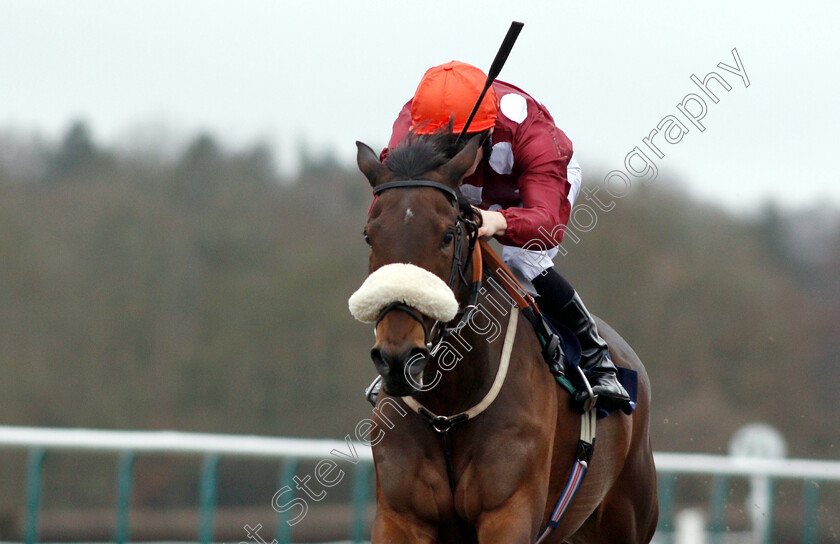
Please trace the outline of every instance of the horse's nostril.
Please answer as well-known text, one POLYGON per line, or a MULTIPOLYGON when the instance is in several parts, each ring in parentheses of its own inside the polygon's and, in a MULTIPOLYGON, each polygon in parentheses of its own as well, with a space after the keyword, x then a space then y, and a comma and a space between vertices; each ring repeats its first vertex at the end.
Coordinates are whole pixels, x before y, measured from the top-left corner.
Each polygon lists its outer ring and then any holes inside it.
POLYGON ((404 360, 407 375, 415 377, 419 375, 424 369, 428 361, 429 352, 426 348, 416 347, 410 350, 404 360))
POLYGON ((409 355, 408 361, 424 359, 427 359, 429 355, 429 350, 424 347, 415 347, 410 350, 409 355))
POLYGON ((423 347, 414 347, 397 355, 378 347, 371 348, 371 358, 378 372, 383 376, 393 373, 405 373, 406 376, 411 376, 415 377, 419 375, 425 367, 428 361, 429 351, 423 347))
POLYGON ((390 362, 386 358, 383 353, 381 349, 376 347, 371 350, 371 356, 372 360, 380 375, 385 375, 389 373, 390 369, 390 362))

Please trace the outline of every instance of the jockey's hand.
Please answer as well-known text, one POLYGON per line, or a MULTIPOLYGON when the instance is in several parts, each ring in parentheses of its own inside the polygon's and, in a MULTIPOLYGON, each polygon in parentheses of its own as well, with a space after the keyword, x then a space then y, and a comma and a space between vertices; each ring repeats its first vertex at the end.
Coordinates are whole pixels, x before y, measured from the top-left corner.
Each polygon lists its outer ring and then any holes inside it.
POLYGON ((478 237, 490 237, 504 233, 507 227, 507 223, 504 215, 497 211, 491 211, 479 209, 482 217, 482 224, 478 231, 478 237))

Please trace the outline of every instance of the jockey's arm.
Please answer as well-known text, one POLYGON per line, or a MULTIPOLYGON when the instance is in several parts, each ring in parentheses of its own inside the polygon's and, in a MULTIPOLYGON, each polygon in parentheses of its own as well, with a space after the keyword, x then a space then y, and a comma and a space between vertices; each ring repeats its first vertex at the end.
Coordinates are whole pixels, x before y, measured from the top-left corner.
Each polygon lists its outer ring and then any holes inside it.
POLYGON ((550 119, 535 120, 514 142, 514 152, 516 156, 517 183, 522 207, 511 207, 499 211, 505 221, 505 230, 495 235, 502 244, 523 247, 538 240, 547 248, 555 247, 561 241, 565 225, 569 221, 570 209, 569 194, 570 186, 567 176, 567 169, 572 153, 572 144, 562 131, 556 128, 550 119))

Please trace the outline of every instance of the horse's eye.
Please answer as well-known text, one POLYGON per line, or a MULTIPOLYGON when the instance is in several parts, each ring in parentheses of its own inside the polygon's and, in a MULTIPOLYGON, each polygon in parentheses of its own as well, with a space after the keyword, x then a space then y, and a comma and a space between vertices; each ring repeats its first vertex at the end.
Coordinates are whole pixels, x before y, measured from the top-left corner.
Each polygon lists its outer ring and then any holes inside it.
POLYGON ((368 231, 363 231, 363 236, 366 243, 370 246, 371 244, 371 240, 367 232, 368 231))
POLYGON ((454 235, 453 231, 449 230, 448 230, 443 234, 442 241, 442 247, 447 247, 452 243, 454 236, 454 235))

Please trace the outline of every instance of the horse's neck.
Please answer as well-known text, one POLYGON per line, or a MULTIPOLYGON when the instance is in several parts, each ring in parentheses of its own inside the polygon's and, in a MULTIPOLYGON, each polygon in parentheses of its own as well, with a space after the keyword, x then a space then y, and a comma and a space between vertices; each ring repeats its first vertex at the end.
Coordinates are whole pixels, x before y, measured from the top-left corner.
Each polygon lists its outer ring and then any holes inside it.
POLYGON ((434 413, 445 415, 451 415, 468 409, 478 403, 490 388, 498 370, 502 346, 510 317, 511 307, 498 296, 493 297, 489 290, 484 290, 473 313, 460 330, 452 332, 443 339, 425 373, 424 381, 430 383, 440 375, 439 382, 427 392, 417 395, 417 399, 434 413))

